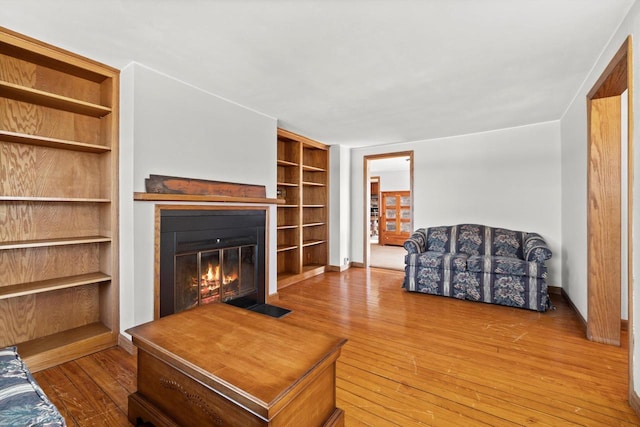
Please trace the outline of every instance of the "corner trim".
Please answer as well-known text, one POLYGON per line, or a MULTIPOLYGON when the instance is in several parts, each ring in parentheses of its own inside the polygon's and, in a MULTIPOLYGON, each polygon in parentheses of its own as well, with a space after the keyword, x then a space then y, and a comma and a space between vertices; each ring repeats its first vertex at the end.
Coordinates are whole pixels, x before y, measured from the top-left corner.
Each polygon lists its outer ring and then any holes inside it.
POLYGON ((130 339, 129 339, 122 334, 118 334, 118 346, 125 350, 128 354, 135 355, 136 353, 136 348, 130 339))

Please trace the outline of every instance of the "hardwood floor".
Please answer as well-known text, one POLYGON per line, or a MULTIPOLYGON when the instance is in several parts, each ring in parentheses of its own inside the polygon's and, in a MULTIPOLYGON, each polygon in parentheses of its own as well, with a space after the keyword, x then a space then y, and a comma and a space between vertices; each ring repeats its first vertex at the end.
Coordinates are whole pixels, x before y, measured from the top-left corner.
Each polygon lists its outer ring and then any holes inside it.
MULTIPOLYGON (((627 403, 627 340, 625 331, 621 348, 586 341, 578 319, 562 297, 553 295, 556 310, 542 313, 404 292, 400 287, 403 273, 398 271, 353 268, 342 273, 327 273, 280 290, 278 305, 294 310, 284 320, 349 338, 337 365, 337 405, 344 410, 346 426, 427 425, 450 426, 573 425, 606 426, 639 426, 640 421, 627 403)), ((135 390, 135 358, 118 348, 114 348, 34 374, 42 387, 66 418, 69 426, 126 426, 127 394, 135 390)))

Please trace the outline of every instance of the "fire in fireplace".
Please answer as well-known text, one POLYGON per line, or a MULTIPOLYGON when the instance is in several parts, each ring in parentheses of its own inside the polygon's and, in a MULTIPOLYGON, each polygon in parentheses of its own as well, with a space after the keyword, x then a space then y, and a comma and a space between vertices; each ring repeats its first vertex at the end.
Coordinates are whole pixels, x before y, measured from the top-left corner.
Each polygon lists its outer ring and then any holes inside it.
POLYGON ((249 295, 255 292, 256 280, 256 270, 255 266, 257 247, 252 244, 233 247, 175 254, 175 311, 179 311, 199 305, 215 302, 225 302, 232 299, 249 295))
POLYGON ((209 210, 205 209, 189 210, 163 209, 160 216, 160 296, 159 301, 161 317, 199 305, 217 302, 226 302, 245 307, 265 304, 265 234, 266 214, 265 210, 209 210))

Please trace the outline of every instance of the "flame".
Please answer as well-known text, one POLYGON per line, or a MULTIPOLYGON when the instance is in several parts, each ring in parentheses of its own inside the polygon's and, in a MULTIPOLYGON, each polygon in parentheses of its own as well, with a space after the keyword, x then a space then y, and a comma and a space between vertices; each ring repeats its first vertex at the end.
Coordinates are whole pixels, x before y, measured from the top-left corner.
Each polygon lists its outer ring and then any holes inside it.
POLYGON ((217 280, 219 277, 219 266, 215 266, 215 272, 211 264, 208 264, 208 269, 206 274, 204 278, 205 280, 210 281, 217 280))
POLYGON ((231 272, 231 273, 222 275, 222 279, 221 280, 220 268, 219 264, 214 267, 210 262, 206 273, 202 275, 201 282, 202 288, 202 292, 206 292, 207 288, 209 292, 210 292, 218 288, 220 284, 225 285, 229 284, 235 281, 238 277, 237 272, 231 272))

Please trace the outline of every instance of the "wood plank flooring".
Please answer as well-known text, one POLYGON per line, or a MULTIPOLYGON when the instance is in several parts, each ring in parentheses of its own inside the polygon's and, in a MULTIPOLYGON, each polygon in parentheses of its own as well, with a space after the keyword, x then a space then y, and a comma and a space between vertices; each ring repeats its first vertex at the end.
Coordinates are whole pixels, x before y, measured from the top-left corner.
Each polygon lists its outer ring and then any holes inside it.
MULTIPOLYGON (((580 425, 587 426, 639 426, 640 420, 627 403, 627 337, 624 331, 622 348, 587 342, 579 321, 570 307, 560 296, 552 296, 557 310, 542 313, 404 292, 401 288, 403 273, 389 270, 353 268, 342 273, 327 273, 280 290, 277 304, 294 311, 282 320, 329 332, 349 339, 337 364, 337 405, 344 410, 346 426, 406 426, 423 425, 446 426, 580 425)), ((34 374, 38 381, 72 426, 126 426, 127 394, 135 390, 135 358, 121 349, 114 348, 34 374)))

